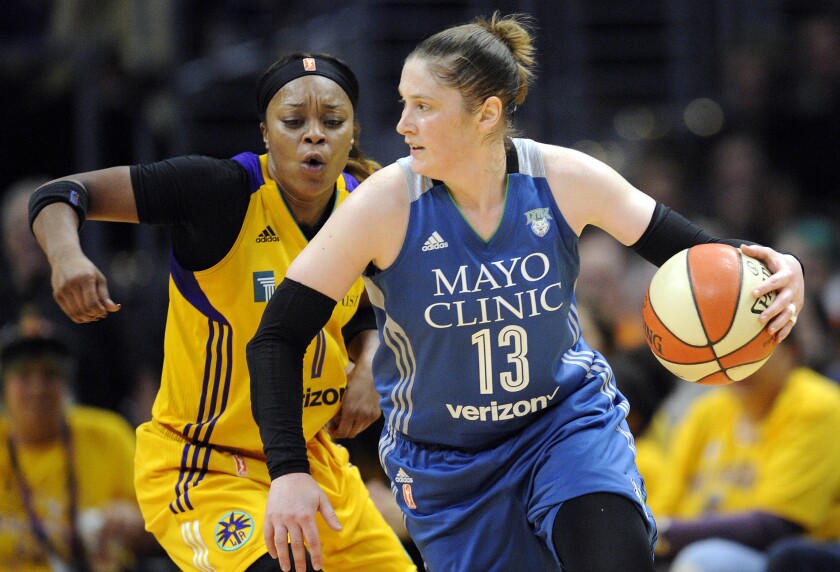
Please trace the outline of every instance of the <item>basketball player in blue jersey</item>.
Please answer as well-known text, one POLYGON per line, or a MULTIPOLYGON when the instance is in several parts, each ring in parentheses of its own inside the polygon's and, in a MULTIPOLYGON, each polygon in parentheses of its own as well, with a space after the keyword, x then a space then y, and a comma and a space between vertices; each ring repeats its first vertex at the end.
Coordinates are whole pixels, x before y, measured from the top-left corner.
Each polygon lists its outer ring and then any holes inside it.
MULTIPOLYGON (((525 99, 534 60, 527 16, 494 17, 445 30, 422 42, 405 60, 399 88, 405 106, 397 127, 411 154, 369 177, 345 202, 289 268, 246 351, 253 383, 268 397, 253 405, 257 411, 275 412, 263 434, 273 475, 266 521, 279 545, 290 535, 295 562, 303 562, 302 544, 317 545, 316 513, 332 519, 333 509, 307 470, 305 447, 283 436, 301 426, 302 352, 361 272, 375 309, 381 342, 374 360, 374 378, 385 420, 378 451, 409 530, 431 572, 469 572, 481 570, 651 571, 656 530, 635 460, 633 440, 624 420, 630 405, 616 389, 609 364, 582 337, 574 290, 579 268, 577 240, 586 225, 598 226, 657 265, 691 244, 719 241, 638 190, 607 166, 582 153, 511 136, 511 114, 525 99)), ((798 259, 755 244, 741 248, 766 264, 773 274, 752 293, 757 297, 776 291, 776 298, 761 317, 781 340, 789 333, 803 301, 804 277, 798 259)))
MULTIPOLYGON (((292 54, 269 66, 256 87, 260 126, 267 152, 260 155, 246 152, 225 160, 193 155, 142 165, 118 167, 71 176, 41 186, 29 201, 32 227, 51 264, 54 295, 64 311, 78 323, 101 319, 120 308, 109 297, 106 280, 81 251, 77 230, 84 218, 164 225, 171 229, 169 299, 162 380, 150 421, 138 427, 134 483, 146 524, 180 569, 260 572, 277 569, 275 546, 266 547, 261 535, 270 480, 259 429, 253 418, 245 346, 255 332, 268 299, 290 263, 356 185, 379 166, 363 157, 356 143, 358 130, 354 120, 360 86, 345 63, 324 54, 292 54)), ((359 276, 323 328, 307 342, 307 386, 295 438, 305 448, 308 468, 334 504, 344 529, 333 522, 320 522, 322 543, 310 562, 315 569, 404 572, 417 570, 393 531, 373 505, 360 474, 323 427, 332 424, 332 437, 354 436, 380 415, 369 364, 378 342, 372 311, 359 310, 365 289, 359 276)), ((270 427, 270 413, 261 409, 262 422, 270 427)), ((284 539, 279 550, 289 553, 284 539)), ((309 568, 300 560, 298 571, 309 568)))

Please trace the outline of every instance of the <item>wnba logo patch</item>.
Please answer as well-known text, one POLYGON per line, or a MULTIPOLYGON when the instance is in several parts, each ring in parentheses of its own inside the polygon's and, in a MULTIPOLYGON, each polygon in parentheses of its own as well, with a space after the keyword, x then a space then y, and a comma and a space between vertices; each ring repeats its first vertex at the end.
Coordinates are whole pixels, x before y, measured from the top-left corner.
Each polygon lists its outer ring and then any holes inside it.
POLYGON ((413 498, 413 494, 411 484, 413 483, 413 479, 407 474, 403 468, 400 467, 394 480, 402 485, 403 498, 407 507, 411 509, 415 509, 417 508, 413 498))
POLYGON ((406 483, 402 485, 403 498, 408 508, 412 509, 416 509, 417 507, 414 501, 413 496, 411 485, 406 483))
POLYGON ((217 523, 215 530, 215 540, 218 547, 225 551, 233 551, 238 549, 246 543, 252 535, 254 526, 252 517, 244 512, 238 511, 231 511, 222 517, 217 523))
POLYGON ((244 477, 248 475, 247 465, 245 459, 238 455, 234 454, 233 457, 235 464, 235 468, 237 476, 244 477))

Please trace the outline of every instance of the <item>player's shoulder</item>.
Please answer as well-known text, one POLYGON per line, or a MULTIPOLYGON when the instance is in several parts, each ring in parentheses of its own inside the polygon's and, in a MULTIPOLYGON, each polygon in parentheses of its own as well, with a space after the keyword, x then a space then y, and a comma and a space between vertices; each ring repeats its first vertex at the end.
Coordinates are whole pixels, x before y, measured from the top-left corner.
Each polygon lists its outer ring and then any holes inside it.
POLYGON ((381 168, 363 181, 351 194, 348 200, 374 207, 381 211, 393 208, 404 208, 407 203, 406 189, 408 184, 404 169, 396 162, 381 168))
POLYGON ((609 168, 603 161, 582 151, 567 147, 548 143, 536 142, 537 147, 543 160, 548 175, 557 177, 586 179, 598 174, 607 172, 609 168))

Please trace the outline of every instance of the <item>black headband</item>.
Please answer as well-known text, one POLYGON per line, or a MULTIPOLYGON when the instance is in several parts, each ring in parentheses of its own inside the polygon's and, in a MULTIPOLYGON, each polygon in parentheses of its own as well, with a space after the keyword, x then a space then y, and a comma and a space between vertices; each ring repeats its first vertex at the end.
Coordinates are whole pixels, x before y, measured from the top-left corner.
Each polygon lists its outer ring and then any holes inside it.
POLYGON ((297 78, 307 75, 319 75, 330 79, 339 85, 348 96, 354 109, 357 105, 359 93, 359 83, 351 71, 328 60, 316 57, 306 57, 291 61, 277 68, 262 82, 257 98, 258 107, 260 114, 264 115, 272 98, 283 86, 297 78))

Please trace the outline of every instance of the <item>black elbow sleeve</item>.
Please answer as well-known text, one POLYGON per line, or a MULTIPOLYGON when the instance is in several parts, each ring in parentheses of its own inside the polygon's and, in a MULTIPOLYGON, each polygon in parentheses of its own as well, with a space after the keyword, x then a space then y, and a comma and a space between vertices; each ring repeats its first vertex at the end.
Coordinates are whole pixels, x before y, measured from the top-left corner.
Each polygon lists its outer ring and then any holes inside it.
POLYGON ((309 468, 302 425, 303 361, 306 350, 310 342, 329 319, 336 304, 331 298, 293 280, 284 279, 276 289, 266 308, 257 331, 245 348, 250 377, 252 414, 259 427, 271 479, 293 472, 308 472, 309 468))
POLYGON ((638 241, 631 246, 637 253, 656 266, 660 266, 675 254, 694 245, 708 243, 723 243, 738 247, 743 244, 756 244, 750 241, 735 239, 722 239, 715 237, 667 206, 658 202, 654 210, 650 223, 638 241))

